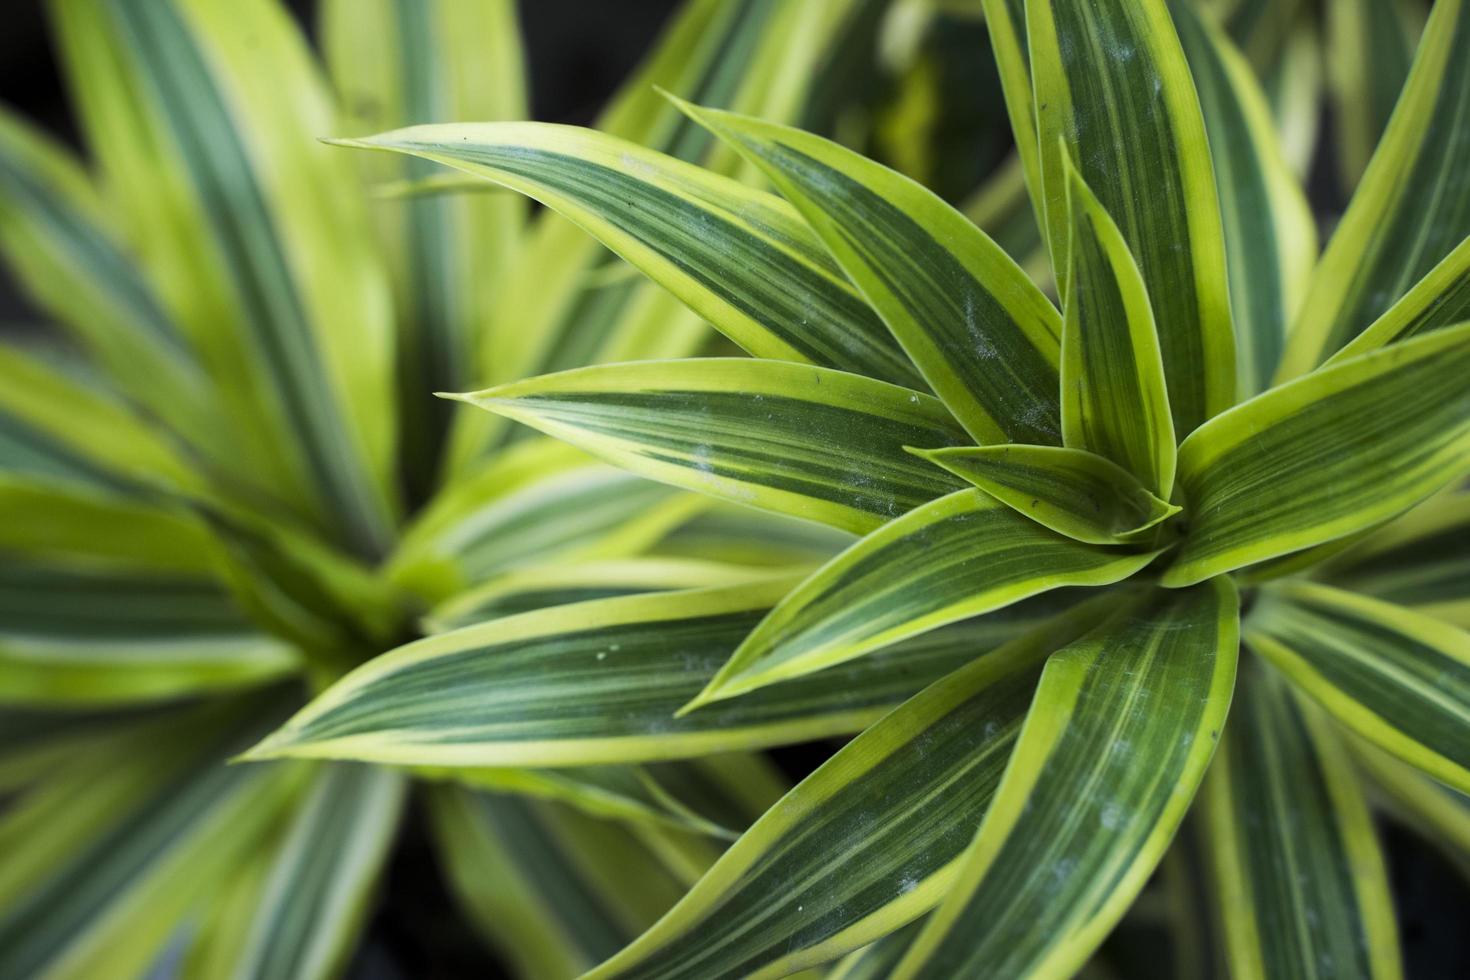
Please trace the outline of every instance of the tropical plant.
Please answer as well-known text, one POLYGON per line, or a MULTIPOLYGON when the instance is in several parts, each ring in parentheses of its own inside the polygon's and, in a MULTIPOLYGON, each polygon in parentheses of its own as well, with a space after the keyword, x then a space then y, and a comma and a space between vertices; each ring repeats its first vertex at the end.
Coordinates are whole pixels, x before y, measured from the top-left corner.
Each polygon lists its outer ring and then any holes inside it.
MULTIPOLYGON (((92 160, 86 163, 13 113, 0 114, 0 245, 16 280, 62 331, 0 349, 0 954, 0 977, 325 976, 346 966, 396 836, 410 779, 419 779, 427 832, 469 916, 527 976, 569 976, 609 955, 658 917, 733 835, 787 787, 768 762, 747 752, 653 766, 433 771, 316 763, 225 765, 344 672, 427 628, 589 596, 762 580, 832 554, 841 536, 796 532, 630 476, 553 442, 522 439, 480 412, 452 411, 430 393, 613 358, 681 356, 698 350, 709 334, 698 318, 555 215, 532 216, 516 195, 458 194, 423 177, 421 164, 355 158, 316 140, 413 122, 521 118, 526 110, 515 6, 510 0, 332 0, 321 6, 325 75, 286 9, 272 0, 55 0, 54 27, 92 160)), ((732 175, 743 164, 664 102, 655 87, 777 118, 794 118, 851 3, 692 0, 599 120, 600 127, 732 175)))
POLYGON ((1470 813, 1470 598, 1465 549, 1470 459, 1470 308, 1470 12, 1462 0, 1436 2, 1391 119, 1320 261, 1311 216, 1281 149, 1261 86, 1226 33, 1186 4, 1149 0, 984 2, 1024 179, 1061 296, 1060 311, 994 241, 926 188, 819 136, 747 115, 671 100, 766 176, 769 194, 606 133, 541 124, 418 126, 345 143, 436 162, 525 194, 575 222, 754 356, 609 363, 454 396, 658 481, 862 536, 807 577, 589 602, 487 622, 405 646, 350 673, 249 754, 431 765, 567 766, 664 760, 829 734, 861 732, 763 815, 659 922, 591 977, 778 976, 848 955, 835 976, 1064 976, 1083 966, 1149 879, 1199 795, 1176 865, 1208 868, 1228 968, 1237 976, 1397 976, 1396 921, 1363 787, 1377 786, 1463 859, 1470 813), (924 688, 890 711, 894 692, 924 688))

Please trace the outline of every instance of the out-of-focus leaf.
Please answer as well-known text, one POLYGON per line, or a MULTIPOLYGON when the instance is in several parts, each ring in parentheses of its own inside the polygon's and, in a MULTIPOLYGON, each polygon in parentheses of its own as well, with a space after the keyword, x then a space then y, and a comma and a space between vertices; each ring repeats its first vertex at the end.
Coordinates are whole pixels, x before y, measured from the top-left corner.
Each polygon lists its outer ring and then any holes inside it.
POLYGON ((824 525, 757 511, 734 504, 712 503, 684 521, 650 550, 650 555, 700 559, 774 568, 823 563, 853 542, 853 536, 824 525))
POLYGON ((1404 0, 1342 0, 1324 6, 1326 64, 1336 140, 1335 159, 1343 186, 1350 189, 1358 183, 1386 127, 1405 82, 1414 54, 1415 40, 1404 0))
POLYGON ((1441 849, 1445 856, 1457 865, 1463 875, 1470 879, 1470 796, 1448 787, 1412 766, 1358 738, 1351 746, 1361 766, 1383 792, 1378 799, 1400 820, 1413 828, 1441 849))

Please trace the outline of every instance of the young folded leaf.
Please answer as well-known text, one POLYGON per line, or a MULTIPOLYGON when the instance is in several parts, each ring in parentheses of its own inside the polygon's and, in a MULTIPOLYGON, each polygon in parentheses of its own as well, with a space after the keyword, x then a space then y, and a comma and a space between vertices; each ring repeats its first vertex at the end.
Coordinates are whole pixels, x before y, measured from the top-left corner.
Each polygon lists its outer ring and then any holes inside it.
POLYGON ((935 392, 977 442, 1060 443, 1056 371, 1060 325, 1056 310, 1014 261, 961 214, 919 184, 830 141, 799 130, 681 102, 679 107, 758 166, 806 219, 879 314, 935 392))
POLYGON ((1148 880, 1190 804, 1214 752, 1233 694, 1238 646, 1238 600, 1234 586, 1223 577, 1184 592, 1148 591, 1048 659, 1036 695, 990 809, 962 860, 955 885, 893 975, 897 978, 1068 976, 1081 967, 1148 880))
POLYGON ((1070 218, 1070 239, 1067 251, 1061 374, 1063 445, 1107 458, 1132 474, 1155 495, 1167 500, 1173 489, 1176 443, 1157 332, 1147 290, 1120 231, 1067 156, 1061 158, 1067 174, 1066 204, 1070 218))
POLYGON ((1144 568, 1158 553, 1135 554, 1082 543, 1054 533, 977 489, 966 489, 927 504, 869 534, 791 590, 734 653, 700 696, 684 708, 684 712, 853 659, 943 625, 1001 608, 1030 596, 1069 585, 1099 586, 1114 583, 1144 568))
POLYGON ((1066 0, 1031 0, 1026 7, 1047 233, 1062 295, 1068 295, 1070 221, 1067 208, 1068 176, 1063 154, 1071 154, 1084 180, 1116 223, 1142 274, 1157 326, 1175 431, 1181 438, 1236 401, 1235 360, 1219 201, 1196 89, 1163 0, 1103 0, 1091 4, 1066 0))
POLYGON ((953 880, 957 861, 984 814, 1003 771, 1045 657, 1087 631, 1106 612, 1094 601, 937 681, 857 737, 768 811, 654 929, 589 975, 588 979, 631 978, 778 977, 835 957, 881 937, 937 904, 953 880))
POLYGON ((461 396, 463 400, 528 424, 643 476, 855 532, 864 532, 962 485, 961 481, 904 453, 905 445, 937 446, 965 444, 965 434, 934 397, 860 376, 811 366, 752 359, 695 359, 590 367, 461 396))
POLYGON ((1393 605, 1321 585, 1283 583, 1267 589, 1248 621, 1245 635, 1252 646, 1348 729, 1462 792, 1470 792, 1470 740, 1464 736, 1470 725, 1470 634, 1429 617, 1406 611, 1393 605))
POLYGON ((1278 377, 1284 381, 1311 370, 1373 323, 1470 234, 1470 169, 1462 165, 1463 148, 1470 129, 1470 84, 1466 84, 1464 66, 1470 59, 1470 11, 1464 0, 1437 0, 1425 26, 1414 62, 1390 121, 1347 210, 1327 246, 1290 337, 1278 377))
POLYGON ((1003 445, 909 451, 966 479, 1004 503, 1046 527, 1076 540, 1096 544, 1126 544, 1181 510, 1154 495, 1131 474, 1105 458, 1081 450, 1044 446, 1003 445))
POLYGON ((777 197, 666 155, 585 128, 538 123, 422 125, 341 144, 402 152, 454 167, 526 194, 570 220, 685 302, 690 308, 754 356, 839 368, 915 388, 924 383, 882 324, 791 207, 777 197))
POLYGON ((1397 935, 1384 864, 1356 775, 1333 730, 1307 705, 1301 705, 1279 677, 1254 660, 1242 662, 1234 714, 1201 793, 1231 976, 1324 978, 1355 977, 1393 980, 1401 976, 1397 935))
POLYGON ((1402 342, 1321 370, 1263 394, 1214 419, 1186 439, 1179 451, 1179 477, 1191 523, 1174 563, 1162 579, 1166 585, 1185 585, 1252 563, 1338 538, 1388 520, 1470 471, 1470 388, 1463 382, 1470 370, 1470 323, 1402 342))

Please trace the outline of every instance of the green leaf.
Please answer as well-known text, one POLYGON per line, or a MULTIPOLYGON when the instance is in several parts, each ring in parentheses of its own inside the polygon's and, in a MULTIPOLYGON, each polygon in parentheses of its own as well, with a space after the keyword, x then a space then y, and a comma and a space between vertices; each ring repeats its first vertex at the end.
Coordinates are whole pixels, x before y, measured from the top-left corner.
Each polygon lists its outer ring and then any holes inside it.
POLYGON ((1470 469, 1470 391, 1463 383, 1470 366, 1469 324, 1415 338, 1318 371, 1260 396, 1211 421, 1187 439, 1179 450, 1179 479, 1192 522, 1175 561, 1162 580, 1169 585, 1189 584, 1242 566, 1338 538, 1382 522, 1411 507, 1470 469))
POLYGON ((871 379, 817 367, 751 359, 700 359, 598 366, 532 379, 464 396, 463 400, 530 425, 642 476, 758 507, 863 533, 958 486, 959 481, 903 453, 903 446, 963 445, 966 436, 933 397, 871 379))
POLYGON ((245 616, 220 584, 207 578, 123 566, 113 569, 19 560, 0 553, 0 704, 107 705, 168 698, 255 686, 301 669, 300 655, 283 641, 262 632, 245 616))
POLYGON ((1414 29, 1408 21, 1414 16, 1402 0, 1346 0, 1324 7, 1326 68, 1334 120, 1341 120, 1333 129, 1336 136, 1335 157, 1343 187, 1352 188, 1358 183, 1388 123, 1409 72, 1415 46, 1414 29))
POLYGON ((479 470, 440 492, 410 525, 386 568, 390 579, 429 602, 438 602, 500 574, 549 562, 627 556, 648 546, 683 521, 703 503, 697 498, 613 469, 570 447, 547 440, 535 440, 494 455, 479 470))
POLYGON ((853 542, 854 536, 823 525, 713 501, 710 506, 702 509, 676 528, 650 550, 652 555, 732 562, 744 565, 778 568, 823 563, 853 542))
POLYGON ((956 492, 926 505, 866 536, 801 583, 760 623, 686 711, 856 658, 907 638, 1066 585, 1104 585, 1123 580, 1149 563, 1156 553, 1137 555, 1088 545, 1057 535, 975 488, 956 492))
POLYGON ((1292 332, 1278 377, 1291 378, 1311 370, 1377 320, 1470 234, 1470 170, 1460 164, 1470 115, 1470 85, 1461 67, 1470 59, 1470 13, 1463 0, 1441 0, 1434 5, 1412 67, 1390 121, 1347 210, 1327 246, 1292 332))
POLYGON ((1124 544, 1181 510, 1149 492, 1133 475, 1107 459, 1081 450, 1041 446, 1005 445, 986 447, 963 447, 914 453, 966 479, 1020 513, 1057 532, 1079 541, 1096 544, 1124 544))
POLYGON ((396 830, 407 784, 399 774, 368 767, 333 764, 322 767, 292 818, 281 847, 273 856, 250 933, 232 973, 236 979, 289 977, 312 980, 339 975, 353 949, 369 909, 372 892, 396 830))
POLYGON ((1316 576, 1331 584, 1367 594, 1444 620, 1465 629, 1470 629, 1470 553, 1463 545, 1470 536, 1470 494, 1460 491, 1437 496, 1323 564, 1316 576))
POLYGON ((393 344, 388 285, 374 251, 362 194, 343 155, 315 141, 336 128, 328 95, 290 13, 264 0, 219 5, 191 0, 83 0, 55 5, 59 37, 85 128, 104 180, 169 314, 198 351, 228 411, 251 427, 235 448, 242 465, 361 555, 380 554, 395 520, 394 479, 393 344))
POLYGON ((1360 355, 1395 342, 1470 320, 1470 236, 1467 236, 1396 303, 1327 361, 1333 363, 1360 355))
POLYGON ((682 885, 645 842, 617 823, 592 819, 567 808, 507 795, 471 792, 453 787, 436 787, 428 793, 429 815, 442 868, 469 921, 516 966, 519 976, 557 980, 580 974, 652 924, 682 894, 682 885))
POLYGON ((1204 125, 1190 72, 1163 0, 1109 0, 1093 4, 1047 1, 1026 4, 1047 233, 1062 295, 1067 295, 1068 246, 1067 175, 1063 154, 1068 154, 1119 229, 1141 272, 1157 323, 1174 429, 1181 438, 1235 402, 1235 360, 1220 211, 1204 125))
POLYGON ((1240 395, 1248 398, 1269 386, 1285 345, 1286 328, 1299 309, 1317 253, 1317 228, 1304 194, 1286 160, 1263 91, 1248 63, 1226 35, 1182 0, 1173 0, 1169 6, 1198 91, 1219 190, 1237 353, 1237 371, 1240 395))
POLYGON ((991 801, 1046 655, 1087 630, 1103 613, 1096 603, 1060 618, 939 680, 853 740, 767 812, 660 923, 588 978, 718 978, 782 976, 866 945, 903 925, 938 903, 954 881, 956 863, 991 801))
POLYGON ((238 865, 259 844, 295 793, 302 771, 290 766, 248 767, 224 765, 225 760, 279 716, 280 691, 218 707, 195 708, 156 717, 122 729, 114 728, 100 745, 62 761, 0 817, 0 848, 8 856, 0 872, 0 972, 7 976, 79 978, 141 975, 238 865))
POLYGON ((1201 793, 1231 975, 1241 977, 1358 977, 1395 978, 1401 975, 1395 922, 1383 860, 1356 775, 1329 725, 1297 701, 1279 677, 1247 660, 1240 673, 1237 707, 1201 793))
POLYGON ((976 441, 986 443, 1009 441, 1056 444, 1060 436, 1056 372, 1060 326, 1056 310, 1011 258, 956 210, 917 183, 836 144, 809 133, 681 102, 682 109, 759 167, 808 222, 876 310, 933 389, 976 441))
POLYGON ((592 130, 540 123, 419 126, 344 143, 354 146, 395 151, 454 167, 526 194, 570 220, 687 304, 692 310, 754 356, 818 364, 922 389, 923 381, 878 319, 794 210, 781 199, 674 158, 592 130))
POLYGON ((1024 188, 1030 191, 1030 203, 1035 217, 1030 232, 1038 237, 1046 218, 1041 192, 1042 185, 1040 143, 1038 135, 1024 0, 981 0, 1016 147, 1024 188))
POLYGON ((1247 641, 1300 688, 1319 702, 1339 722, 1375 744, 1463 792, 1470 792, 1470 633, 1380 601, 1320 585, 1285 582, 1265 590, 1247 625, 1247 641))
POLYGON ((1434 844, 1457 866, 1463 875, 1470 878, 1470 796, 1453 789, 1426 775, 1416 768, 1360 739, 1354 739, 1352 743, 1354 754, 1361 767, 1381 791, 1375 801, 1385 805, 1394 816, 1434 844))
POLYGON ((823 976, 825 980, 881 980, 888 977, 916 938, 927 920, 921 918, 848 955, 834 965, 823 976))
MULTIPOLYGON (((397 302, 399 399, 404 426, 402 449, 411 486, 422 493, 434 478, 451 407, 433 399, 431 392, 483 385, 481 348, 501 281, 518 245, 526 213, 525 202, 511 195, 437 195, 375 204, 373 214, 394 281, 397 302)), ((318 9, 320 44, 343 110, 344 135, 363 135, 420 123, 521 119, 529 115, 518 20, 513 0, 421 0, 327 0, 318 9)), ((408 159, 364 158, 355 161, 365 180, 375 183, 425 180, 440 170, 430 163, 408 159)))
POLYGON ((962 861, 954 886, 893 976, 966 977, 1067 976, 1082 966, 1147 882, 1184 815, 1205 772, 1232 699, 1238 646, 1238 602, 1234 587, 1223 577, 1184 593, 1150 591, 1050 657, 994 801, 962 861))
POLYGON ((518 615, 421 640, 375 659, 337 683, 252 754, 256 758, 284 755, 353 759, 425 766, 573 766, 683 758, 720 751, 755 748, 859 731, 917 689, 1076 599, 1066 592, 897 647, 893 651, 676 720, 673 713, 698 692, 790 584, 789 580, 723 588, 598 600, 518 615))
POLYGON ((1159 497, 1167 499, 1173 489, 1176 443, 1159 343, 1147 290, 1119 229, 1067 157, 1062 159, 1068 175, 1066 206, 1071 217, 1062 342, 1061 391, 1063 436, 1066 447, 1090 451, 1121 466, 1159 497))

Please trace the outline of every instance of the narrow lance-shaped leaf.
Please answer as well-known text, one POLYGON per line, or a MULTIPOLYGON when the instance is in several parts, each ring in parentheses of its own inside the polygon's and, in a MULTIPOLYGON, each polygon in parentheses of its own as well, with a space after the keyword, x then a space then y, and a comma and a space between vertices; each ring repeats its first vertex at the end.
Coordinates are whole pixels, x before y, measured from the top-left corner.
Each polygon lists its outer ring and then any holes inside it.
POLYGON ((995 57, 1018 156, 1034 215, 1033 235, 1045 225, 1045 212, 1041 192, 1042 183, 1041 162, 1026 20, 1025 0, 981 0, 987 27, 995 57))
POLYGON ((237 980, 289 977, 307 980, 337 976, 355 945, 374 887, 397 826, 406 786, 403 776, 386 770, 333 763, 320 769, 292 819, 281 848, 273 855, 251 930, 231 974, 237 980))
POLYGON ((1120 465, 1156 495, 1167 500, 1174 486, 1175 436, 1158 337, 1147 290, 1120 231, 1069 159, 1063 158, 1068 177, 1066 202, 1071 221, 1062 342, 1061 391, 1063 439, 1066 447, 1089 451, 1120 465))
POLYGON ((1154 589, 1051 657, 990 810, 962 860, 955 885, 896 971, 895 977, 999 977, 1068 975, 1083 965, 1148 880, 1188 808, 1213 753, 1233 695, 1238 645, 1238 600, 1232 583, 1221 577, 1181 594, 1154 589))
POLYGON ((1331 727, 1295 698, 1279 676, 1249 659, 1242 666, 1236 707, 1201 796, 1208 831, 1230 975, 1251 978, 1285 976, 1309 978, 1396 978, 1401 975, 1395 922, 1383 860, 1357 779, 1331 727))
POLYGON ((904 925, 938 903, 953 882, 957 863, 989 804, 1029 702, 1043 658, 1087 630, 1104 612, 1096 603, 1071 613, 939 680, 853 740, 767 812, 658 925, 592 974, 590 978, 765 978, 782 976, 865 945, 904 925))
POLYGON ((1323 564, 1313 576, 1329 583, 1369 595, 1437 617, 1465 629, 1470 629, 1470 550, 1464 546, 1470 539, 1470 495, 1462 491, 1437 496, 1323 564))
POLYGON ((1317 252, 1316 225, 1303 192, 1284 156, 1265 97, 1248 63, 1223 32, 1185 0, 1172 0, 1170 8, 1199 93, 1219 193, 1236 340, 1239 393, 1246 398, 1269 386, 1285 345, 1286 329, 1300 306, 1317 252))
POLYGON ((1396 303, 1328 360, 1332 363, 1354 357, 1395 342, 1470 320, 1470 234, 1396 303))
POLYGON ((1326 6, 1323 13, 1326 30, 1326 65, 1336 138, 1335 155, 1342 186, 1350 190, 1358 183, 1388 123, 1409 72, 1415 45, 1409 21, 1412 16, 1403 0, 1344 0, 1326 6))
POLYGON ((1375 744, 1463 792, 1470 792, 1470 633, 1390 604, 1324 586, 1301 583, 1284 583, 1268 589, 1247 625, 1247 639, 1257 650, 1342 724, 1375 744))
POLYGON ((864 377, 812 366, 748 359, 701 359, 598 366, 529 380, 463 396, 465 401, 521 421, 643 476, 758 507, 862 533, 958 486, 958 480, 904 453, 903 446, 963 445, 966 436, 935 398, 864 377))
POLYGON ((422 766, 574 766, 673 759, 801 741, 861 730, 919 688, 1077 599, 1065 592, 897 646, 891 651, 675 720, 674 713, 703 688, 740 642, 793 583, 787 580, 724 588, 597 600, 509 617, 421 640, 375 659, 337 683, 252 753, 252 757, 292 756, 338 758, 422 766))
POLYGON ((1059 320, 1055 308, 1010 257, 966 218, 921 185, 814 134, 680 102, 681 108, 760 168, 809 223, 879 314, 932 388, 971 435, 982 443, 1009 441, 1055 444, 1061 440, 1056 396, 1059 320))
POLYGON ((1360 739, 1355 739, 1351 747, 1361 768, 1381 791, 1374 801, 1386 808, 1397 818, 1438 846, 1448 859, 1455 863, 1463 876, 1470 879, 1470 796, 1448 787, 1412 766, 1360 739))
POLYGON ((1470 127, 1470 74, 1463 69, 1470 57, 1470 11, 1462 0, 1438 0, 1433 7, 1412 67, 1391 119, 1345 214, 1328 243, 1292 332, 1279 375, 1282 380, 1304 374, 1342 347, 1380 317, 1470 234, 1470 169, 1463 166, 1463 149, 1470 127))
POLYGON ((1132 474, 1105 458, 1081 450, 1056 447, 1003 445, 987 447, 962 447, 938 450, 912 450, 915 454, 966 479, 1010 507, 1054 531, 1079 541, 1097 544, 1126 544, 1181 510, 1149 492, 1132 474))
POLYGON ((372 248, 362 197, 344 155, 315 141, 335 128, 332 106, 303 39, 286 11, 264 0, 244 0, 224 6, 192 0, 71 0, 53 5, 85 128, 112 194, 170 314, 196 346, 228 409, 253 425, 237 452, 270 485, 361 555, 379 554, 394 522, 392 328, 387 283, 372 248))
POLYGON ((755 356, 812 363, 922 388, 922 380, 879 320, 795 212, 779 198, 701 168, 592 130, 541 123, 417 126, 345 144, 396 151, 455 167, 528 195, 571 220, 680 299, 704 319, 755 356))
POLYGON ((1052 532, 979 490, 961 490, 917 509, 860 540, 800 584, 754 630, 687 711, 855 658, 943 625, 1000 608, 1033 595, 1068 585, 1100 586, 1120 581, 1147 565, 1156 553, 1134 554, 1078 542, 1052 532))
POLYGON ((1101 3, 1041 0, 1026 5, 1047 232, 1062 294, 1067 295, 1068 246, 1067 175, 1063 154, 1068 152, 1107 213, 1116 221, 1142 275, 1157 324, 1174 425, 1181 438, 1235 401, 1235 360, 1220 212, 1205 130, 1190 72, 1163 0, 1107 0, 1101 3))
POLYGON ((1264 394, 1216 418, 1188 438, 1180 448, 1179 476, 1192 522, 1175 563, 1164 576, 1165 584, 1184 584, 1373 527, 1414 505, 1470 469, 1470 389, 1463 383, 1470 366, 1470 327, 1469 323, 1406 341, 1321 370, 1264 394))

